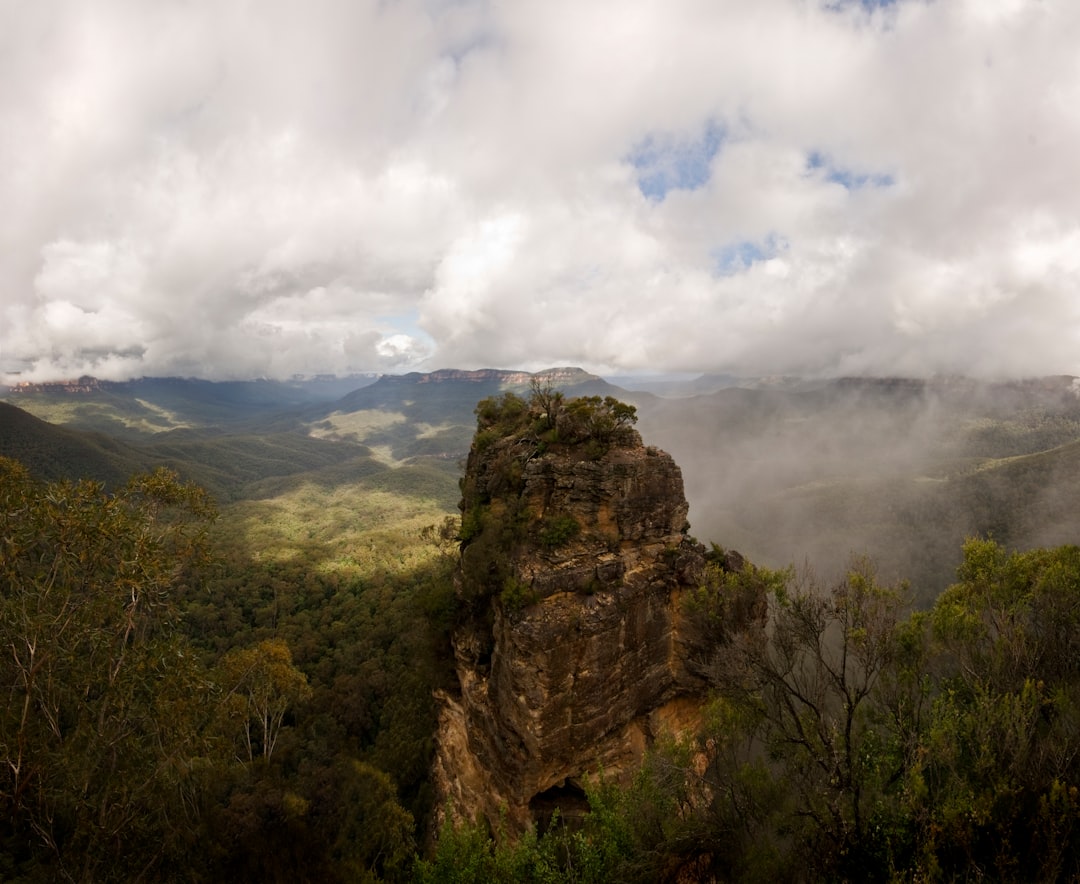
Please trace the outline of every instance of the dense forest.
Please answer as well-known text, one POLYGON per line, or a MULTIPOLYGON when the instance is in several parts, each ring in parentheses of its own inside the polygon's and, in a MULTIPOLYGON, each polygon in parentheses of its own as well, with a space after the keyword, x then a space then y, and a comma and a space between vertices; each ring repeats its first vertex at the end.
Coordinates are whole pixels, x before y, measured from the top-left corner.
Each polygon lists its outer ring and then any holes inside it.
POLYGON ((246 558, 215 533, 214 509, 203 491, 163 471, 139 477, 114 494, 94 482, 38 484, 18 463, 4 459, 0 481, 3 677, 8 692, 2 722, 3 879, 8 880, 344 880, 407 873, 415 851, 416 821, 426 812, 425 767, 433 723, 431 686, 437 683, 437 641, 427 624, 437 622, 446 569, 439 558, 402 569, 401 549, 369 549, 385 571, 366 579, 301 556, 290 562, 246 558))
POLYGON ((1080 551, 1071 545, 1021 549, 974 536, 958 548, 955 581, 929 601, 919 586, 878 577, 873 562, 855 557, 841 576, 816 577, 808 566, 721 573, 686 600, 704 623, 724 624, 726 602, 750 581, 769 598, 768 623, 736 635, 710 665, 712 698, 699 731, 658 740, 631 782, 616 782, 598 770, 585 817, 553 824, 516 842, 500 837, 499 820, 432 832, 433 799, 427 779, 437 710, 433 693, 453 677, 448 636, 457 611, 451 576, 457 555, 453 466, 437 458, 385 465, 399 439, 347 438, 329 433, 309 471, 273 476, 234 462, 244 443, 213 437, 174 437, 218 458, 214 496, 168 469, 137 472, 128 482, 62 479, 9 458, 0 459, 0 674, 7 698, 0 710, 0 879, 16 881, 434 881, 1074 880, 1080 873, 1080 551))
MULTIPOLYGON (((958 582, 927 612, 909 613, 903 587, 882 587, 864 562, 834 587, 791 572, 749 571, 770 593, 770 627, 739 635, 714 662, 715 697, 701 731, 662 742, 627 788, 598 777, 584 822, 509 845, 485 829, 444 830, 428 859, 421 858, 430 801, 424 786, 433 722, 431 688, 438 684, 453 601, 447 590, 450 556, 438 552, 426 563, 365 583, 309 560, 258 563, 212 554, 213 509, 204 493, 163 471, 137 478, 115 495, 90 482, 38 484, 17 463, 4 460, 0 477, 5 705, 3 721, 5 880, 665 880, 873 880, 916 879, 1069 880, 1080 871, 1077 839, 1080 662, 1080 548, 1008 553, 992 540, 966 543, 958 582)), ((722 622, 729 590, 722 580, 692 599, 703 616, 722 622)))

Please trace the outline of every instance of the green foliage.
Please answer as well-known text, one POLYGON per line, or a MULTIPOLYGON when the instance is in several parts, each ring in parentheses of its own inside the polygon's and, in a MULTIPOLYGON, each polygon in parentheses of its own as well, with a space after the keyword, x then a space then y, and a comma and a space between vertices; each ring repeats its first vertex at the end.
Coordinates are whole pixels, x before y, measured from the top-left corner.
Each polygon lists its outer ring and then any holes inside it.
POLYGON ((724 563, 722 553, 718 556, 714 554, 708 558, 702 584, 686 593, 683 600, 684 610, 704 629, 721 631, 742 626, 749 622, 763 598, 781 597, 794 576, 792 568, 776 570, 760 567, 746 561, 737 569, 731 569, 724 563))
POLYGON ((518 499, 510 498, 508 507, 500 500, 486 506, 476 506, 462 518, 463 531, 468 530, 467 541, 463 542, 461 554, 461 589, 463 600, 468 604, 478 603, 496 594, 504 593, 509 597, 516 597, 515 592, 507 592, 506 588, 515 578, 511 568, 513 552, 526 537, 528 520, 527 514, 518 499))
POLYGON ((493 439, 513 434, 528 425, 528 403, 515 393, 507 391, 500 396, 494 396, 480 401, 475 409, 478 431, 494 431, 493 439))
POLYGON ((592 441, 601 446, 623 443, 634 439, 635 435, 628 432, 637 421, 636 407, 623 403, 611 396, 590 396, 572 399, 566 405, 558 424, 563 437, 578 441, 592 441))
POLYGON ((443 686, 448 672, 448 632, 455 604, 449 575, 456 518, 424 535, 423 526, 445 516, 432 501, 379 490, 301 485, 266 500, 231 504, 215 525, 207 495, 163 472, 138 478, 113 496, 94 483, 38 485, 15 463, 0 460, 0 638, 9 652, 0 658, 0 673, 14 691, 0 718, 1 777, 0 878, 131 880, 171 865, 203 880, 402 880, 410 875, 416 824, 430 805, 428 778, 435 714, 432 687, 443 686))
POLYGON ((347 815, 342 825, 338 826, 332 850, 335 867, 346 881, 371 882, 385 880, 403 880, 411 871, 415 854, 414 819, 398 802, 395 785, 387 774, 366 763, 354 761, 339 768, 343 786, 340 803, 347 815))
POLYGON ((590 457, 600 457, 613 446, 634 444, 639 438, 632 427, 637 421, 637 408, 611 397, 588 396, 568 399, 550 387, 534 382, 528 401, 511 392, 483 400, 476 406, 477 431, 473 441, 474 450, 483 452, 499 440, 513 436, 522 436, 530 441, 534 452, 554 445, 581 446, 590 457))
POLYGON ((459 536, 462 543, 468 543, 476 537, 482 529, 483 509, 478 505, 473 507, 462 516, 459 536))
POLYGON ((566 514, 546 519, 540 524, 539 540, 542 545, 550 549, 554 549, 564 545, 574 539, 580 532, 581 528, 579 522, 571 515, 566 514))
POLYGON ((439 832, 437 848, 431 860, 417 863, 415 881, 419 884, 482 884, 496 881, 492 874, 494 845, 486 831, 475 825, 454 825, 447 821, 439 832))
POLYGON ((286 712, 293 706, 310 698, 312 692, 305 675, 294 667, 290 649, 281 638, 262 640, 256 647, 234 649, 223 656, 219 669, 218 682, 226 692, 226 702, 222 704, 221 713, 227 720, 223 725, 238 724, 247 761, 253 762, 257 756, 269 761, 278 742, 286 712))
POLYGON ((421 529, 421 539, 425 542, 435 545, 441 556, 452 560, 456 559, 459 544, 462 539, 462 530, 461 519, 450 515, 444 517, 440 523, 428 525, 421 529))
POLYGON ((516 613, 528 606, 537 602, 538 598, 533 589, 514 576, 510 575, 505 578, 500 592, 499 597, 508 612, 516 613))
POLYGON ((1080 751, 1080 659, 1080 549, 1072 546, 1010 554, 993 541, 971 540, 965 546, 959 581, 943 595, 931 613, 943 686, 935 699, 925 738, 925 749, 914 774, 927 803, 919 820, 924 862, 949 874, 976 863, 1004 879, 1018 880, 1028 874, 1043 881, 1073 878, 1080 870, 1080 853, 1075 842, 1077 817, 1075 793, 1080 777, 1075 761, 1080 751), (1045 851, 1034 852, 1028 845, 1045 845, 1045 851))
MULTIPOLYGON (((515 842, 502 832, 494 839, 487 830, 477 825, 445 823, 440 831, 435 851, 431 859, 417 863, 415 881, 419 884, 519 884, 601 884, 605 882, 635 880, 621 876, 623 862, 618 849, 625 843, 617 831, 623 824, 623 817, 599 810, 589 814, 585 821, 585 830, 565 825, 557 813, 543 837, 531 830, 515 842)), ((620 801, 619 793, 611 792, 612 801, 620 801)))
POLYGON ((195 799, 200 761, 214 750, 203 731, 213 687, 176 630, 175 590, 181 581, 190 580, 205 548, 205 530, 214 512, 204 494, 164 471, 137 478, 113 496, 92 482, 37 484, 16 462, 0 459, 0 664, 0 677, 9 698, 0 709, 0 798, 4 823, 0 828, 10 873, 24 864, 44 877, 74 880, 131 880, 179 860, 198 826, 195 799))

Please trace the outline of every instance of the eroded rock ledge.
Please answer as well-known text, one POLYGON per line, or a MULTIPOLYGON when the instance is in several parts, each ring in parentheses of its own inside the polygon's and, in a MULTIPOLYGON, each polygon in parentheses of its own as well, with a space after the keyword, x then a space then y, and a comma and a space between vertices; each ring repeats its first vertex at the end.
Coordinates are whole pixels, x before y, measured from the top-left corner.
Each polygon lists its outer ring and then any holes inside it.
MULTIPOLYGON (((453 635, 459 690, 443 694, 433 778, 440 803, 459 818, 503 821, 512 834, 526 829, 561 805, 564 815, 584 807, 584 783, 600 770, 615 778, 636 768, 647 746, 662 732, 685 729, 696 722, 707 688, 706 669, 723 632, 688 614, 683 595, 701 586, 707 569, 706 550, 689 536, 682 474, 668 453, 644 445, 634 429, 623 427, 600 445, 562 444, 525 423, 526 431, 504 435, 484 426, 483 417, 462 481, 462 552, 455 587, 462 613, 453 635)), ((737 570, 742 562, 735 553, 719 564, 737 570)))

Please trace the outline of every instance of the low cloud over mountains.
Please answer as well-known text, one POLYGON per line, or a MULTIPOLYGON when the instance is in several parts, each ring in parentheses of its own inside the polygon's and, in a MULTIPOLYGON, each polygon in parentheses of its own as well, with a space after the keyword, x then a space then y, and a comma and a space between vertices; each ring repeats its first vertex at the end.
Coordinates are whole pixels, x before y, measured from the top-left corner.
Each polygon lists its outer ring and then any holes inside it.
POLYGON ((254 14, 232 5, 187 6, 110 0, 92 5, 57 0, 0 11, 0 201, 0 372, 21 370, 25 378, 185 375, 216 379, 417 368, 582 364, 598 370, 734 371, 739 373, 1024 375, 1080 372, 1080 184, 1073 169, 1080 150, 1080 84, 1076 64, 1080 11, 1075 5, 1001 0, 922 1, 766 0, 755 4, 536 2, 266 2, 254 14))

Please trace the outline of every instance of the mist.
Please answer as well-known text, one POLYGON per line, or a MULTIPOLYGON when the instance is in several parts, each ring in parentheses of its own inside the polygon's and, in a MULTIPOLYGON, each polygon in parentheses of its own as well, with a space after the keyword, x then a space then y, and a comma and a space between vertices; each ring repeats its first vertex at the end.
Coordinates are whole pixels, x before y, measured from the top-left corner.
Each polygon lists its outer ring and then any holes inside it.
POLYGON ((1080 408, 1074 378, 1063 377, 1035 381, 992 384, 963 379, 916 380, 854 379, 783 389, 729 389, 695 399, 641 399, 639 427, 645 439, 669 451, 683 469, 692 533, 701 540, 737 549, 758 564, 776 567, 809 565, 825 583, 838 579, 856 556, 870 556, 885 581, 908 580, 914 601, 928 603, 953 581, 965 538, 990 536, 1014 549, 1076 542, 1080 532, 1074 492, 1080 471, 1080 408))

